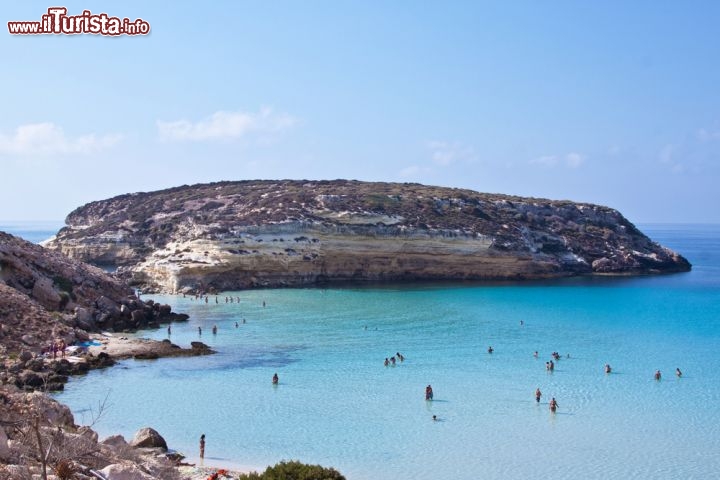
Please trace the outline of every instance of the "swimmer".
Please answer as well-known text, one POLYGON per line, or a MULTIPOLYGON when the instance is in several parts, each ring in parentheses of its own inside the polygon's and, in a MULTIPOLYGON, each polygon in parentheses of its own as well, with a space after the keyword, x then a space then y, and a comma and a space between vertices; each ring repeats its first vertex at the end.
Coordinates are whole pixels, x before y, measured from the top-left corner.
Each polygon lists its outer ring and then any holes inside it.
POLYGON ((683 377, 682 376, 682 371, 678 368, 676 368, 676 376, 679 378, 683 377))
POLYGON ((238 322, 236 320, 235 324, 235 328, 238 328, 239 326, 238 322))
POLYGON ((279 378, 277 374, 278 373, 275 373, 272 378, 272 384, 277 385, 279 382, 279 378))
POLYGON ((212 328, 212 332, 214 336, 215 335, 217 334, 217 327, 215 324, 212 328))
POLYGON ((538 351, 535 351, 533 355, 535 358, 538 358, 539 354, 538 355, 538 351))
POLYGON ((399 352, 397 352, 396 355, 401 362, 405 361, 404 360, 404 356, 399 352))
POLYGON ((554 397, 553 397, 549 403, 549 407, 552 413, 555 413, 559 405, 558 404, 554 397))
POLYGON ((606 374, 610 374, 612 370, 610 365, 609 364, 605 364, 604 370, 606 374))
POLYGON ((660 370, 657 370, 654 375, 654 379, 658 381, 661 380, 661 374, 660 370))
POLYGON ((432 418, 433 421, 437 421, 438 419, 436 415, 433 415, 432 418))
POLYGON ((389 359, 386 357, 384 361, 384 366, 387 366, 385 367, 389 366, 389 359))
POLYGON ((396 364, 396 360, 394 356, 390 358, 391 363, 394 367, 396 364))
POLYGON ((539 403, 542 395, 541 391, 538 387, 535 392, 536 403, 539 403))
POLYGON ((492 354, 494 350, 492 346, 489 346, 487 351, 488 351, 489 354, 492 354))

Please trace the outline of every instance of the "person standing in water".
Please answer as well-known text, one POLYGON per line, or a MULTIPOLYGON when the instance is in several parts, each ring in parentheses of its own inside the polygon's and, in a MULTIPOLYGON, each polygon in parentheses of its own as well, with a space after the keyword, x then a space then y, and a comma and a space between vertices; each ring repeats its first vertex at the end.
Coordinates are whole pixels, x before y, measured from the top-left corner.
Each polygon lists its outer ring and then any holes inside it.
POLYGON ((541 398, 542 394, 541 390, 538 387, 535 392, 536 403, 539 403, 541 398))
POLYGON ((277 385, 279 382, 279 378, 277 374, 278 373, 275 373, 272 378, 272 383, 273 385, 277 385))
POLYGON ((555 413, 559 405, 558 404, 554 397, 553 397, 550 402, 549 405, 550 411, 553 413, 555 413))
POLYGON ((612 370, 610 365, 609 364, 605 364, 605 370, 604 370, 606 374, 610 374, 612 370))
POLYGON ((682 376, 682 371, 678 368, 676 368, 676 376, 679 378, 683 377, 682 376))
POLYGON ((199 444, 200 448, 200 458, 201 460, 204 459, 205 449, 205 434, 202 434, 200 438, 199 444))
POLYGON ((431 385, 427 385, 425 393, 425 399, 428 400, 432 400, 434 395, 433 392, 431 385))
POLYGON ((654 379, 658 381, 661 380, 661 374, 660 370, 657 370, 654 375, 654 379))

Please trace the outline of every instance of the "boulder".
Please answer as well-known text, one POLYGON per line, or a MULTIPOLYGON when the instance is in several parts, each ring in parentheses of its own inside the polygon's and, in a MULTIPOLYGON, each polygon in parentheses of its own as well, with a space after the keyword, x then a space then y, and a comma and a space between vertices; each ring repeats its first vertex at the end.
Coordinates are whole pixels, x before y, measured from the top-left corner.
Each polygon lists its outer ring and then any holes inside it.
POLYGON ((4 428, 0 427, 0 463, 6 463, 10 458, 10 453, 11 455, 10 449, 8 443, 8 438, 4 428))
POLYGON ((79 327, 85 330, 95 330, 95 321, 91 313, 88 309, 81 307, 77 307, 75 310, 76 322, 79 327))
POLYGON ((147 318, 145 312, 139 309, 137 310, 132 311, 131 316, 132 323, 135 325, 142 325, 142 324, 147 322, 147 318))
POLYGON ((151 428, 147 427, 137 431, 133 439, 130 443, 130 445, 136 448, 160 448, 167 452, 167 444, 165 440, 158 432, 151 428))
POLYGON ((128 445, 126 441, 122 435, 112 435, 102 440, 101 443, 108 446, 115 448, 125 447, 128 445))
POLYGON ((45 379, 37 373, 30 370, 24 370, 19 374, 17 382, 17 386, 21 388, 25 386, 36 388, 42 387, 45 383, 45 379))
POLYGON ((95 302, 98 309, 104 313, 108 313, 112 316, 116 316, 120 314, 120 310, 119 306, 116 302, 109 298, 104 296, 100 296, 95 302))
POLYGON ((33 358, 33 354, 30 352, 26 350, 23 350, 18 357, 20 361, 25 362, 26 362, 32 359, 33 358))
POLYGON ((111 464, 99 471, 104 476, 106 480, 153 480, 152 476, 142 471, 138 466, 131 464, 111 464))

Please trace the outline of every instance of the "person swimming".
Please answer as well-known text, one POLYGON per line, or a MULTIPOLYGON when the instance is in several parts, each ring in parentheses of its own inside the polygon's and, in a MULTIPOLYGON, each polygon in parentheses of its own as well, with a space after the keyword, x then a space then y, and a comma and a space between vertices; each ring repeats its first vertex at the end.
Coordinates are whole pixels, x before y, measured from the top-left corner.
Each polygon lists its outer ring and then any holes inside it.
POLYGON ((389 359, 386 357, 384 361, 384 366, 387 366, 385 367, 389 366, 389 359))
POLYGON ((494 350, 492 346, 489 346, 487 351, 488 351, 489 354, 492 354, 494 350))
POLYGON ((611 373, 612 369, 610 365, 609 364, 605 364, 604 370, 606 374, 607 374, 611 373))

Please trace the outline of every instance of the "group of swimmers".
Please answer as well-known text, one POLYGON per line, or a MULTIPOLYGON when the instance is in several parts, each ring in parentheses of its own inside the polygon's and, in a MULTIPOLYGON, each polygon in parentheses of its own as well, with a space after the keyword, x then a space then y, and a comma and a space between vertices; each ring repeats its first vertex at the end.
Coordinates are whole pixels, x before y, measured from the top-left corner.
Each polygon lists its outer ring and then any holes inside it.
POLYGON ((395 366, 396 364, 396 357, 401 362, 403 362, 405 358, 400 352, 396 352, 395 356, 390 357, 388 360, 387 356, 384 361, 384 366, 391 366, 389 365, 395 366))

